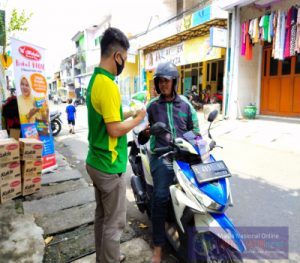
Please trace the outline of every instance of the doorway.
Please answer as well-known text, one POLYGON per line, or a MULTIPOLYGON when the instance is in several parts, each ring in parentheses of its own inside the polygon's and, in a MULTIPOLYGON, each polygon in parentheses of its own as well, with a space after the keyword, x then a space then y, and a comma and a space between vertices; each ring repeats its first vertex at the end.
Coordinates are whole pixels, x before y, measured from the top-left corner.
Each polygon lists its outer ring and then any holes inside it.
POLYGON ((200 95, 202 91, 202 83, 203 79, 202 72, 203 63, 199 61, 199 63, 188 64, 183 66, 181 66, 181 94, 187 96, 190 92, 192 86, 196 86, 200 97, 200 95))
POLYGON ((222 59, 223 60, 211 61, 207 62, 206 77, 206 86, 209 85, 210 85, 212 94, 213 93, 222 93, 223 91, 223 87, 224 67, 224 60, 222 59))
POLYGON ((300 54, 286 59, 282 61, 272 58, 272 47, 264 47, 263 51, 262 64, 261 96, 261 102, 260 104, 261 114, 283 116, 300 117, 300 54))

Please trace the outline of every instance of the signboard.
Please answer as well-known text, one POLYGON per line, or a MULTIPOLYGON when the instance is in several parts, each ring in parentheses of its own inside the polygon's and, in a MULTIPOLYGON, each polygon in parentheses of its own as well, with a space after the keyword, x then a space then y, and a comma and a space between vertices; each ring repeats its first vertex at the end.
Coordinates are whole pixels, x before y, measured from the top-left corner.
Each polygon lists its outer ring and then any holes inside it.
POLYGON ((13 38, 11 38, 11 43, 16 91, 18 105, 21 125, 22 137, 27 138, 37 138, 43 142, 43 151, 42 155, 44 171, 53 169, 56 164, 55 152, 54 147, 54 142, 50 125, 49 116, 49 112, 47 94, 47 82, 45 76, 45 49, 13 38))
POLYGON ((192 16, 192 27, 194 27, 209 21, 211 18, 211 6, 208 6, 204 8, 193 13, 192 16))
POLYGON ((145 59, 145 65, 146 70, 150 70, 157 67, 158 64, 165 61, 171 61, 176 65, 182 65, 183 53, 184 52, 183 47, 183 43, 181 43, 176 45, 159 50, 146 54, 145 59))
POLYGON ((207 35, 208 36, 203 36, 185 41, 184 44, 183 64, 189 64, 221 58, 222 53, 221 52, 221 48, 213 47, 210 46, 209 36, 207 35))
POLYGON ((222 55, 221 48, 215 47, 211 47, 210 43, 210 39, 208 35, 188 40, 176 45, 159 50, 150 53, 145 55, 145 70, 151 70, 157 67, 158 64, 164 61, 171 61, 177 66, 189 64, 221 58, 222 55))
POLYGON ((218 47, 227 48, 227 29, 221 28, 211 27, 210 30, 210 46, 213 47, 218 47))

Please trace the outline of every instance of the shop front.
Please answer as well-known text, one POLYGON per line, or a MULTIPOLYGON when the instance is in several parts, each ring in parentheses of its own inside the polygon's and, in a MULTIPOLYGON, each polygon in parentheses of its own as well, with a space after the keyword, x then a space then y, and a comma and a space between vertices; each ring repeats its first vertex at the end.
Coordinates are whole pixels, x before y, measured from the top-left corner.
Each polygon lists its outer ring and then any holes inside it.
POLYGON ((232 5, 224 8, 232 11, 231 36, 231 53, 228 90, 229 90, 228 117, 233 118, 241 116, 244 108, 250 105, 256 105, 258 114, 285 117, 300 117, 300 20, 299 1, 295 0, 275 1, 270 0, 266 1, 258 0, 248 1, 244 7, 244 1, 233 1, 232 5), (237 8, 232 9, 235 5, 237 8))
POLYGON ((153 76, 156 67, 160 62, 167 61, 172 61, 177 66, 180 73, 180 80, 178 88, 178 92, 186 96, 189 94, 192 87, 196 87, 201 100, 207 86, 211 88, 211 93, 214 94, 223 92, 224 63, 226 50, 225 48, 211 47, 209 35, 205 35, 203 36, 197 37, 169 47, 151 52, 145 55, 145 64, 147 84, 151 96, 155 95, 154 89, 153 76))

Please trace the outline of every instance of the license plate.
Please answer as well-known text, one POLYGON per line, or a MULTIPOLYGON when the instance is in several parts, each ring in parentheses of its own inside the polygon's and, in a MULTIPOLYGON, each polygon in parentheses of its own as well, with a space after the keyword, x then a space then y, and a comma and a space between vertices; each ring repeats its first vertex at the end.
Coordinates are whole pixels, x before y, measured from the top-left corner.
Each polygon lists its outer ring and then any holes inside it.
POLYGON ((196 176, 198 183, 203 183, 217 180, 223 178, 230 177, 231 175, 227 167, 223 161, 217 161, 209 163, 204 163, 193 165, 191 167, 196 176))

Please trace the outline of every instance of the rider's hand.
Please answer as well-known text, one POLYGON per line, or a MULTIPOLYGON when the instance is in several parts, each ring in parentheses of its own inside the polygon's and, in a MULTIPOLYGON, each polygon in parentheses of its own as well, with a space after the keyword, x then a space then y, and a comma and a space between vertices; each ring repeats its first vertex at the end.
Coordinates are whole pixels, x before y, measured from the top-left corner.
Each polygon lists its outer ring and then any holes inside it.
POLYGON ((147 126, 147 127, 138 134, 138 140, 139 144, 143 145, 148 142, 148 141, 150 137, 150 127, 149 122, 147 126))
POLYGON ((150 135, 150 124, 148 123, 147 127, 142 131, 145 136, 149 137, 150 135))

